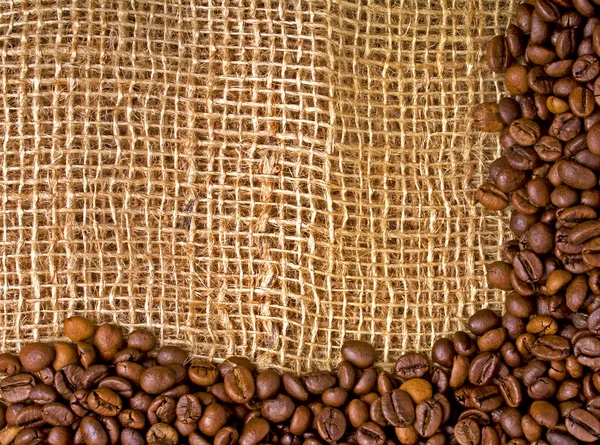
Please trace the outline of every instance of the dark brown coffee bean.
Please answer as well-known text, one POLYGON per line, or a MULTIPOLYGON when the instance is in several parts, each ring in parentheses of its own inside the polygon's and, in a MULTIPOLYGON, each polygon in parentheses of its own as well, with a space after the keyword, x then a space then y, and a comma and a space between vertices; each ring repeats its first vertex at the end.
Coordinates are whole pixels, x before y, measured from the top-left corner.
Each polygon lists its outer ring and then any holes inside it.
MULTIPOLYGON (((529 91, 528 71, 525 66, 516 64, 509 67, 506 72, 504 78, 504 83, 507 90, 514 95, 523 95, 529 91)), ((520 108, 518 115, 522 114, 520 108)), ((507 122, 504 120, 505 123, 510 124, 512 122, 507 122)), ((501 109, 499 109, 501 116, 502 117, 501 109)), ((479 129, 479 125, 476 122, 476 124, 479 129)), ((496 132, 500 130, 492 130, 496 132)))
POLYGON ((525 34, 529 34, 531 31, 531 17, 534 7, 532 4, 523 3, 518 5, 516 10, 515 17, 515 23, 525 34))
MULTIPOLYGON (((348 419, 351 425, 355 428, 359 428, 363 424, 368 421, 369 417, 369 408, 367 404, 362 401, 358 399, 354 399, 350 401, 347 409, 347 413, 348 419)), ((414 407, 413 409, 413 420, 414 418, 414 407)))
POLYGON ((45 443, 46 436, 43 431, 37 428, 25 428, 18 433, 14 440, 14 445, 34 445, 41 444, 45 443))
POLYGON ((329 443, 338 441, 342 438, 346 430, 346 419, 342 412, 334 408, 326 407, 320 412, 316 418, 318 432, 322 439, 329 443))
POLYGON ((499 315, 495 312, 489 309, 481 309, 471 316, 468 321, 468 326, 470 331, 475 335, 481 335, 495 328, 500 327, 501 323, 501 319, 499 315))
POLYGON ((476 344, 474 340, 467 333, 463 331, 458 331, 454 333, 452 339, 455 350, 459 355, 468 357, 473 356, 476 352, 476 344))
POLYGON ((223 406, 217 403, 214 403, 209 405, 205 408, 198 425, 201 432, 205 435, 212 437, 216 435, 219 430, 225 426, 228 416, 223 406))
MULTIPOLYGON (((57 426, 50 429, 46 438, 46 442, 50 445, 71 445, 73 442, 73 435, 70 429, 66 427, 57 426)), ((129 445, 128 443, 123 445, 129 445)))
MULTIPOLYGON (((452 367, 454 357, 456 353, 453 342, 447 338, 438 338, 434 343, 432 347, 432 358, 434 362, 448 368, 452 367)), ((490 273, 491 265, 488 269, 488 282, 491 282, 490 277, 490 273)), ((492 273, 493 277, 497 275, 492 273)), ((496 262, 499 263, 508 264, 501 262, 496 262)))
POLYGON ((77 316, 73 316, 64 320, 63 327, 65 335, 75 342, 85 341, 91 338, 94 334, 95 329, 93 324, 87 319, 82 317, 77 316))
POLYGON ((558 172, 562 181, 567 185, 576 189, 586 190, 592 188, 598 184, 598 179, 593 171, 574 162, 569 161, 565 161, 561 162, 558 168, 558 172))
POLYGON ((586 442, 593 442, 600 439, 600 421, 590 413, 583 409, 578 408, 571 411, 565 420, 565 422, 568 432, 577 439, 586 442))
POLYGON ((441 404, 432 398, 418 403, 415 409, 415 420, 414 425, 415 429, 420 436, 427 438, 433 436, 441 425, 443 417, 443 410, 441 404))
POLYGON ((295 408, 294 402, 287 395, 279 394, 276 398, 267 400, 262 404, 261 413, 263 417, 273 423, 281 423, 288 420, 294 414, 295 408))
POLYGON ((172 398, 164 395, 160 395, 152 402, 148 409, 147 416, 149 423, 153 425, 161 422, 171 424, 177 418, 177 402, 172 398))
POLYGON ((109 439, 107 434, 100 422, 96 419, 92 417, 86 416, 81 420, 80 427, 82 437, 86 445, 108 445, 109 439))
POLYGON ((531 283, 538 281, 541 277, 543 273, 543 266, 539 258, 533 252, 527 251, 523 251, 517 254, 513 263, 514 271, 518 278, 526 282, 531 283))
POLYGON ((537 400, 544 400, 553 397, 556 391, 556 382, 549 377, 544 377, 539 378, 532 383, 528 388, 528 394, 532 399, 537 400))
POLYGON ((545 207, 550 204, 550 195, 552 191, 552 185, 547 179, 543 178, 534 178, 527 183, 527 189, 529 197, 533 204, 539 207, 545 207))
POLYGON ((306 389, 298 378, 288 373, 284 373, 282 376, 282 380, 284 387, 286 391, 291 397, 295 399, 304 402, 309 400, 309 394, 306 389))
POLYGON ((122 409, 123 405, 122 399, 115 392, 108 388, 98 388, 89 392, 87 400, 88 405, 92 411, 103 416, 117 416, 122 409))
POLYGON ((571 113, 564 113, 554 117, 554 119, 549 130, 549 135, 553 136, 562 141, 569 141, 577 136, 580 132, 582 128, 582 122, 580 118, 571 113))
POLYGON ((405 427, 411 425, 415 418, 415 410, 413 402, 408 393, 400 389, 395 390, 384 394, 381 399, 381 403, 383 415, 389 424, 395 427, 405 427))
POLYGON ((517 26, 512 24, 507 28, 506 35, 506 43, 510 53, 513 58, 517 58, 521 56, 524 52, 526 47, 526 37, 522 30, 517 26))
POLYGON ((131 332, 127 338, 127 342, 128 346, 136 349, 142 352, 148 352, 155 348, 156 342, 156 338, 154 334, 150 331, 144 328, 140 328, 131 332))
POLYGON ((23 347, 19 355, 19 360, 25 369, 31 372, 37 372, 51 365, 55 357, 55 352, 52 347, 44 343, 29 343, 23 347))
POLYGON ((463 419, 458 422, 454 428, 454 436, 456 440, 459 445, 478 445, 481 440, 481 432, 480 427, 474 420, 470 419, 463 419))
POLYGON ((175 383, 175 374, 167 368, 163 366, 155 366, 145 370, 141 375, 140 380, 140 385, 143 390, 150 394, 159 394, 171 388, 175 383))
POLYGON ((337 382, 335 376, 328 372, 322 371, 317 371, 306 374, 303 378, 304 384, 308 391, 312 394, 320 395, 326 390, 334 386, 337 382))
POLYGON ((477 199, 485 208, 489 210, 496 211, 502 210, 508 206, 508 196, 498 188, 495 184, 491 183, 486 183, 479 186, 477 193, 477 199))
POLYGON ((595 155, 600 155, 600 122, 591 127, 587 135, 587 140, 588 150, 595 155))
MULTIPOLYGON (((516 119, 521 118, 521 111, 519 103, 515 99, 508 97, 504 97, 498 102, 499 112, 502 119, 506 124, 509 124, 516 119)), ((526 76, 525 81, 526 83, 526 76)))
MULTIPOLYGON (((49 385, 43 384, 38 384, 31 388, 29 395, 29 397, 33 402, 41 405, 49 403, 54 402, 58 399, 58 394, 54 388, 49 385)), ((0 389, 2 386, 0 382, 0 389)))
POLYGON ((215 383, 217 379, 219 374, 217 368, 213 364, 206 361, 200 361, 196 362, 193 362, 188 369, 188 376, 191 381, 195 384, 201 386, 210 386, 215 383))
POLYGON ((356 370, 350 362, 346 361, 342 361, 338 366, 337 375, 339 386, 343 389, 349 392, 354 388, 356 381, 356 370))
POLYGON ((570 232, 568 238, 569 242, 575 245, 579 245, 584 244, 600 236, 600 222, 593 220, 591 221, 586 221, 575 226, 570 232))
MULTIPOLYGON (((512 122, 509 128, 510 133, 517 143, 524 146, 533 146, 540 138, 541 134, 539 126, 537 123, 528 119, 521 118, 512 122)), ((562 138, 557 136, 559 140, 562 138)))
POLYGON ((570 353, 570 348, 569 341, 560 336, 552 335, 545 335, 535 340, 535 341, 531 347, 531 353, 539 359, 548 361, 553 360, 564 360, 570 353))
POLYGON ((385 433, 380 426, 375 423, 371 422, 367 422, 358 428, 356 437, 359 445, 382 445, 386 442, 386 437, 385 433))
MULTIPOLYGON (((157 423, 148 430, 146 434, 146 440, 149 445, 153 443, 159 443, 165 445, 176 445, 178 442, 179 436, 176 430, 171 426, 165 423, 157 423)), ((261 420, 266 423, 262 418, 261 420)))
POLYGON ((32 389, 35 387, 35 379, 30 374, 17 374, 5 378, 0 381, 0 389, 3 399, 10 403, 20 403, 26 401, 30 398, 32 389))
POLYGON ((144 414, 142 411, 134 409, 126 409, 121 412, 118 416, 119 421, 121 425, 125 428, 143 429, 145 425, 146 419, 144 414))
POLYGON ((589 241, 583 245, 582 250, 582 257, 584 262, 589 265, 595 267, 600 267, 600 238, 596 238, 590 241, 589 241))
POLYGON ((188 353, 182 349, 176 346, 164 346, 158 350, 156 358, 159 364, 163 366, 169 365, 173 364, 182 365, 187 361, 188 357, 188 353))
POLYGON ((358 378, 353 390, 354 394, 361 396, 365 395, 369 393, 374 389, 377 382, 377 372, 373 368, 369 368, 364 370, 358 378))
MULTIPOLYGON (((565 59, 567 60, 562 60, 547 62, 544 68, 547 75, 551 77, 565 77, 570 75, 574 61, 575 60, 565 59)), ((547 48, 540 46, 530 46, 528 50, 535 48, 543 48, 543 50, 546 54, 542 57, 540 53, 535 55, 542 58, 542 60, 552 60, 556 58, 556 52, 547 48)), ((531 61, 535 61, 534 60, 530 58, 531 61)))
POLYGON ((512 58, 505 38, 501 35, 497 35, 488 42, 486 53, 486 60, 489 67, 492 71, 499 73, 505 72, 511 64, 512 58))
POLYGON ((53 426, 69 426, 74 423, 76 418, 74 414, 69 407, 60 403, 52 402, 44 405, 42 409, 42 419, 47 423, 53 426))
POLYGON ((575 29, 563 29, 557 36, 555 48, 557 55, 560 59, 568 59, 572 57, 576 56, 579 42, 575 29))
POLYGON ((523 431, 521 426, 522 414, 516 409, 511 407, 507 407, 502 413, 500 417, 500 424, 502 428, 510 438, 518 438, 523 436, 523 431))
POLYGON ((533 204, 530 198, 526 189, 523 188, 513 193, 511 197, 511 203, 515 210, 520 213, 526 215, 534 215, 539 212, 539 208, 533 204))
POLYGON ((76 345, 76 351, 82 366, 87 369, 87 368, 95 363, 97 359, 97 355, 94 346, 88 343, 82 342, 78 342, 76 345))
MULTIPOLYGON (((554 79, 547 75, 542 66, 536 66, 528 71, 527 76, 528 84, 531 90, 535 93, 544 95, 548 95, 552 94, 554 85, 554 79)), ((523 113, 523 118, 531 119, 537 117, 524 112, 522 109, 523 113)), ((514 139, 519 143, 518 139, 514 139)), ((525 143, 520 145, 526 145, 525 143)), ((522 106, 523 109, 523 103, 522 106)))
POLYGON ((544 21, 549 22, 558 22, 560 18, 561 14, 559 9, 557 5, 550 0, 536 0, 535 2, 536 10, 539 15, 544 21))
POLYGON ((122 445, 145 445, 146 443, 141 433, 131 428, 126 428, 121 431, 120 437, 122 445))
POLYGON ((234 402, 242 404, 247 402, 255 395, 255 383, 251 372, 244 367, 238 366, 228 372, 224 379, 225 391, 228 397, 232 399, 234 402))
POLYGON ((372 366, 375 360, 376 356, 375 350, 371 344, 363 341, 351 340, 346 340, 342 346, 341 352, 344 359, 358 368, 364 369, 372 366))
POLYGON ((330 388, 324 391, 322 395, 322 400, 324 404, 331 407, 338 408, 346 404, 348 397, 348 392, 340 387, 336 387, 334 388, 330 388))
MULTIPOLYGON (((235 445, 239 439, 239 435, 238 431, 234 428, 230 427, 226 427, 221 430, 215 436, 214 441, 214 445, 235 445)), ((288 445, 296 445, 291 443, 288 445)))
POLYGON ((275 371, 271 370, 264 370, 257 375, 255 384, 256 390, 256 396, 263 400, 269 399, 275 396, 279 392, 281 385, 281 378, 279 374, 275 371))
POLYGON ((140 386, 140 382, 141 376, 144 373, 145 369, 142 365, 132 362, 121 362, 117 364, 115 369, 118 376, 124 378, 136 386, 140 386))
POLYGON ((563 149, 562 144, 557 138, 550 136, 543 136, 534 144, 534 148, 536 152, 541 159, 546 162, 553 162, 561 158, 563 154, 563 149))
POLYGON ((586 206, 573 206, 565 209, 561 209, 557 211, 557 219, 564 227, 572 228, 581 223, 589 220, 593 220, 597 218, 597 214, 594 209, 586 206))
POLYGON ((498 371, 500 364, 499 356, 490 352, 483 352, 475 356, 470 365, 468 375, 469 381, 473 384, 479 386, 490 384, 495 377, 498 371))
POLYGON ((121 349, 123 342, 123 337, 120 329, 118 326, 111 324, 106 324, 99 326, 95 333, 93 341, 99 355, 104 361, 111 361, 119 350, 121 349))
POLYGON ((473 116, 475 125, 480 131, 489 132, 500 132, 504 127, 504 122, 500 113, 499 107, 497 103, 483 103, 475 106, 473 116))
POLYGON ((144 357, 142 353, 138 350, 134 348, 128 347, 117 352, 113 360, 113 363, 117 364, 117 363, 129 361, 133 362, 137 362, 141 361, 144 357))
POLYGON ((573 76, 577 81, 582 83, 589 82, 595 79, 600 73, 600 64, 596 56, 590 55, 584 55, 575 61, 573 65, 572 72, 573 76))
POLYGON ((8 353, 0 353, 0 372, 7 374, 9 376, 16 374, 21 371, 21 365, 17 357, 12 354, 8 353))
POLYGON ((581 87, 577 87, 570 93, 569 98, 569 105, 571 110, 576 116, 584 118, 592 114, 595 107, 594 94, 589 90, 581 87))
POLYGON ((402 355, 396 362, 395 367, 395 372, 398 377, 402 379, 406 379, 422 377, 429 372, 428 360, 424 356, 413 352, 402 355))

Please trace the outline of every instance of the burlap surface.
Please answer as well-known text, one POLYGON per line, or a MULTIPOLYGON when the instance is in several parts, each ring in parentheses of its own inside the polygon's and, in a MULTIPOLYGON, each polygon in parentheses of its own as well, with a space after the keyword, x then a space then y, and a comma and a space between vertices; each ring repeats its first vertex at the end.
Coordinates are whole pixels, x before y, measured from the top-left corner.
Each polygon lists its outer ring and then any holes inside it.
POLYGON ((499 245, 507 235, 505 218, 475 206, 474 194, 498 148, 496 138, 477 133, 470 117, 473 104, 496 97, 503 88, 481 62, 486 40, 506 26, 515 3, 495 0, 357 0, 351 1, 157 0, 4 0, 0 2, 1 266, 0 348, 13 351, 29 339, 60 339, 62 319, 74 313, 127 326, 152 326, 169 343, 187 345, 196 355, 221 358, 229 354, 244 354, 264 363, 292 369, 327 368, 338 356, 342 337, 374 340, 386 363, 405 350, 427 350, 433 337, 462 327, 466 317, 481 306, 501 307, 501 294, 486 288, 484 263, 499 258, 499 245))

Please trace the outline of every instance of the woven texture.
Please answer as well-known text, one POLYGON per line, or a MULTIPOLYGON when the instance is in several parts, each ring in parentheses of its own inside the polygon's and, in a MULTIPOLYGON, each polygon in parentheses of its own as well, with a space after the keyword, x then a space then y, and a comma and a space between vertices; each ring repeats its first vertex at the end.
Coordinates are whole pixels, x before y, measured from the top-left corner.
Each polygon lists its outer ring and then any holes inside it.
POLYGON ((1 267, 0 348, 13 351, 30 339, 60 339, 63 318, 76 313, 129 326, 154 327, 164 341, 189 347, 196 355, 219 358, 238 353, 286 369, 328 368, 337 359, 343 337, 374 341, 387 364, 405 350, 428 350, 433 337, 464 327, 464 319, 482 305, 500 309, 503 295, 487 288, 484 263, 500 257, 499 244, 506 240, 506 215, 490 214, 474 203, 475 191, 499 151, 496 138, 476 132, 470 116, 474 104, 499 97, 503 85, 482 64, 485 41, 506 27, 515 3, 502 1, 360 0, 179 0, 9 0, 0 2, 1 267))

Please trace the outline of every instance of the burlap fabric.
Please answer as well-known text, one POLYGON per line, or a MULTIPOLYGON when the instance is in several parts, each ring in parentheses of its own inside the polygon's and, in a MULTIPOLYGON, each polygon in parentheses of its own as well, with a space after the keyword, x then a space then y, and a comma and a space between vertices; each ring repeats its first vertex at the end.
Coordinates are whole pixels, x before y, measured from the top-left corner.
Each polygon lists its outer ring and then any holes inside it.
POLYGON ((12 351, 31 339, 60 340, 62 319, 76 312, 103 321, 155 328, 165 342, 187 345, 196 355, 219 358, 240 353, 287 369, 327 368, 338 356, 343 337, 373 340, 387 363, 406 350, 428 350, 434 335, 455 331, 475 309, 485 305, 500 309, 502 295, 487 288, 484 263, 499 258, 499 244, 506 240, 506 216, 487 213, 475 203, 475 189, 486 175, 488 162, 499 152, 496 138, 477 133, 470 117, 473 104, 498 97, 503 87, 482 63, 485 41, 506 27, 515 2, 447 0, 264 0, 4 0, 0 2, 1 264, 0 347, 12 351))

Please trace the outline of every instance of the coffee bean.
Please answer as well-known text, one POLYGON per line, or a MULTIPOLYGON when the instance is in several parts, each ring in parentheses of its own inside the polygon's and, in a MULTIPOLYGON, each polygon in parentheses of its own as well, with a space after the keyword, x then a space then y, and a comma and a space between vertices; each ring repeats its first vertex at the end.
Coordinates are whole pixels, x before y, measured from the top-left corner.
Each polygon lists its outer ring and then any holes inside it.
POLYGON ((376 384, 377 380, 377 373, 372 367, 367 369, 363 370, 356 383, 353 390, 354 394, 361 396, 370 393, 374 388, 376 384))
POLYGON ((3 399, 10 403, 20 403, 25 401, 30 398, 31 391, 35 385, 35 380, 30 374, 17 374, 5 378, 0 381, 0 389, 3 399))
POLYGON ((331 373, 322 371, 317 371, 306 374, 303 379, 304 384, 308 391, 312 394, 320 395, 326 390, 334 386, 337 382, 336 378, 331 373))
POLYGON ((82 342, 78 342, 76 345, 76 351, 82 366, 87 369, 87 368, 95 363, 97 359, 97 355, 94 346, 88 343, 82 342))
POLYGON ((528 251, 523 251, 517 254, 513 262, 514 271, 518 278, 526 282, 531 283, 538 281, 541 277, 543 273, 543 266, 540 259, 532 252, 528 251))
POLYGON ((422 377, 429 372, 428 360, 422 355, 414 353, 403 354, 396 362, 395 367, 395 372, 398 377, 404 379, 409 379, 418 377, 422 377))
POLYGON ((291 374, 285 372, 282 376, 282 381, 285 389, 288 394, 293 398, 299 401, 305 402, 309 400, 309 395, 305 388, 299 379, 291 374))
POLYGON ((500 113, 499 107, 497 103, 484 103, 477 105, 474 109, 473 116, 475 125, 480 131, 489 132, 500 132, 504 127, 504 122, 500 113))
POLYGON ((400 389, 395 390, 384 394, 381 399, 381 406, 383 415, 385 419, 390 424, 395 427, 405 427, 412 424, 415 418, 415 410, 413 402, 408 392, 406 392, 400 389))
POLYGON ((342 438, 346 430, 346 419, 342 412, 334 408, 326 407, 320 412, 316 418, 318 432, 322 439, 329 443, 337 441, 342 438))
POLYGON ((428 381, 424 379, 418 378, 414 378, 406 381, 400 386, 400 390, 404 391, 408 393, 414 403, 417 404, 422 401, 433 397, 433 391, 432 384, 428 381))
POLYGON ((291 418, 295 410, 295 405, 291 398, 285 395, 281 394, 276 397, 276 398, 265 401, 262 405, 261 412, 262 416, 271 422, 276 423, 281 423, 291 418))
POLYGON ((148 352, 155 348, 156 342, 156 338, 154 334, 150 331, 144 328, 140 328, 131 332, 127 338, 127 342, 128 346, 136 349, 142 352, 148 352))
POLYGON ((569 95, 569 105, 571 110, 575 115, 579 117, 584 118, 592 114, 595 108, 594 94, 590 90, 580 87, 576 87, 569 95))
POLYGON ((505 72, 511 64, 512 58, 505 38, 501 35, 497 35, 488 42, 486 52, 486 58, 489 68, 493 71, 499 73, 505 72))
POLYGON ((371 344, 363 341, 351 340, 346 340, 341 349, 342 357, 356 367, 363 369, 372 366, 376 357, 375 350, 371 344))
POLYGON ((486 183, 481 185, 478 189, 477 194, 477 199, 486 209, 496 211, 502 210, 508 206, 508 196, 503 192, 494 184, 490 183, 486 183))
POLYGON ((87 402, 91 410, 100 415, 105 416, 117 416, 121 410, 123 406, 122 400, 115 392, 108 388, 100 388, 90 391, 87 402))
POLYGON ((255 395, 255 386, 254 379, 251 372, 246 368, 238 366, 229 371, 225 377, 225 391, 228 397, 230 397, 235 403, 246 403, 255 395))
MULTIPOLYGON (((527 76, 528 85, 533 92, 543 95, 548 95, 552 94, 554 85, 554 79, 547 75, 543 67, 537 66, 528 71, 527 76)), ((522 109, 523 118, 531 120, 537 118, 537 110, 533 113, 527 113, 522 109)), ((531 101, 531 98, 527 100, 523 99, 522 107, 527 104, 527 101, 531 101)))
POLYGON ((175 374, 167 368, 163 366, 155 366, 145 370, 141 375, 140 380, 140 385, 143 390, 150 394, 159 394, 171 388, 175 383, 175 374))
POLYGON ((500 363, 499 357, 497 355, 490 352, 483 352, 475 356, 470 365, 468 375, 469 381, 473 384, 479 386, 490 384, 495 377, 499 369, 500 363))
POLYGON ((582 246, 582 255, 583 261, 587 264, 591 266, 596 267, 600 266, 600 238, 596 238, 590 241, 589 241, 582 246))
POLYGON ((584 55, 575 61, 573 65, 572 72, 573 76, 577 81, 582 83, 589 82, 595 79, 600 73, 600 63, 595 55, 584 55))
POLYGON ((501 324, 501 320, 500 316, 493 311, 489 309, 481 309, 471 316, 468 321, 468 326, 470 331, 475 335, 482 335, 491 330, 500 326, 501 324))
POLYGON ((580 118, 569 112, 556 115, 549 129, 549 135, 554 137, 564 142, 569 141, 576 137, 580 132, 582 128, 582 122, 580 118))
POLYGON ((568 432, 577 439, 586 442, 592 442, 600 439, 600 421, 590 413, 585 410, 577 408, 571 411, 565 420, 565 422, 568 432))
POLYGON ((574 162, 568 161, 562 161, 558 168, 558 172, 561 179, 565 184, 576 189, 586 190, 592 188, 597 185, 598 179, 593 171, 574 162))
POLYGON ((39 343, 31 343, 24 346, 21 350, 19 357, 20 362, 27 371, 34 372, 40 371, 45 368, 51 365, 55 357, 55 352, 53 348, 47 344, 37 342, 39 343))
POLYGON ((443 417, 443 410, 441 404, 433 399, 427 399, 416 405, 415 412, 415 419, 414 426, 419 436, 426 438, 433 436, 437 430, 441 425, 443 417))
POLYGON ((169 425, 165 423, 157 423, 150 428, 146 434, 146 440, 148 444, 155 443, 160 443, 164 445, 176 445, 178 442, 179 436, 177 432, 174 428, 169 425))
MULTIPOLYGON (((525 66, 516 64, 509 67, 506 72, 504 78, 504 85, 509 92, 514 95, 522 95, 527 93, 529 89, 528 72, 527 68, 525 66)), ((476 126, 481 129, 481 128, 476 119, 476 126)), ((513 121, 507 122, 504 118, 503 120, 507 124, 509 124, 513 121)), ((502 110, 500 107, 499 111, 502 118, 502 110)), ((519 115, 521 115, 521 111, 519 110, 519 115)), ((500 130, 491 130, 495 132, 500 130)), ((481 130, 485 132, 489 130, 481 130)))
POLYGON ((93 343, 96 348, 98 353, 102 360, 111 361, 119 350, 120 350, 123 343, 123 337, 120 329, 116 325, 110 324, 104 324, 99 326, 94 335, 93 343))
POLYGON ((60 403, 53 402, 45 404, 42 410, 42 419, 47 423, 53 426, 69 426, 74 423, 75 419, 75 415, 68 406, 64 405, 60 403))
MULTIPOLYGON (((536 122, 525 118, 521 118, 512 122, 509 128, 510 134, 518 144, 525 146, 533 146, 541 137, 540 127, 536 122)), ((562 138, 557 136, 559 140, 562 138)))
MULTIPOLYGON (((358 399, 353 399, 349 404, 347 410, 348 419, 351 425, 355 428, 359 428, 363 424, 368 421, 369 417, 369 409, 366 403, 358 399)), ((414 406, 413 408, 413 420, 414 418, 414 406)))
POLYGON ((359 445, 382 445, 385 443, 386 437, 385 433, 380 426, 372 422, 367 422, 358 428, 356 437, 359 445))

